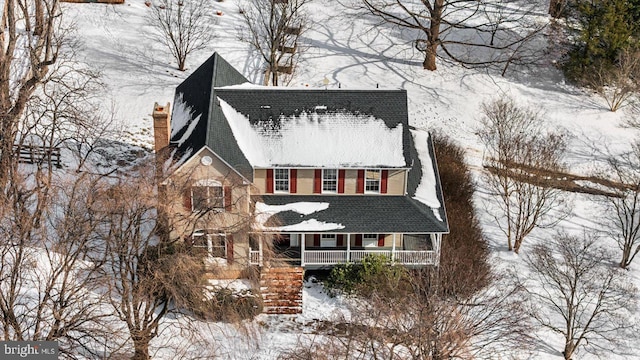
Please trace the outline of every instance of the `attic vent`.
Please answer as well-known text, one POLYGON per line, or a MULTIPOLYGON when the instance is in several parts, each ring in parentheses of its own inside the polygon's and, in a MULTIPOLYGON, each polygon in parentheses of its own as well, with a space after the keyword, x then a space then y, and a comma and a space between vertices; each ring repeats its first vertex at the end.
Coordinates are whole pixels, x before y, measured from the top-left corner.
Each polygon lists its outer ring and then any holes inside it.
POLYGON ((320 106, 315 106, 315 110, 327 110, 327 106, 323 105, 318 105, 320 106))
POLYGON ((260 108, 263 109, 269 109, 272 107, 268 105, 261 105, 260 108))

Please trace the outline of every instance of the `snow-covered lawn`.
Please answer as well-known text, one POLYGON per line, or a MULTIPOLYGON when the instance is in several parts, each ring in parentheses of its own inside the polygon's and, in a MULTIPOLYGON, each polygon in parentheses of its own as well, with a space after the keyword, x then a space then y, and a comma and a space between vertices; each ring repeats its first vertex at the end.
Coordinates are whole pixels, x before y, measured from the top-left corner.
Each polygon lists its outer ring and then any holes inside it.
MULTIPOLYGON (((466 150, 467 160, 479 185, 476 203, 482 225, 490 244, 497 269, 512 268, 524 270, 523 259, 530 245, 554 235, 552 230, 536 230, 523 246, 521 257, 507 252, 504 239, 495 225, 491 212, 495 211, 483 190, 481 171, 483 150, 474 133, 481 117, 480 104, 498 97, 511 96, 519 103, 542 111, 549 127, 560 128, 569 135, 569 171, 576 174, 591 175, 601 165, 603 148, 616 152, 626 150, 639 132, 624 126, 626 111, 610 112, 602 99, 586 91, 565 84, 559 72, 552 65, 505 78, 440 62, 436 72, 423 71, 420 65, 422 60, 405 41, 404 34, 361 18, 347 19, 340 5, 333 0, 312 0, 309 10, 314 23, 303 37, 306 47, 299 69, 289 86, 324 88, 323 78, 329 79, 328 88, 358 89, 387 88, 408 90, 410 123, 417 129, 413 136, 423 136, 425 131, 438 131, 452 138, 466 150)), ((63 3, 65 15, 77 24, 77 35, 82 41, 80 59, 101 72, 108 88, 103 101, 105 108, 114 105, 118 122, 125 128, 120 140, 151 148, 153 139, 151 112, 154 101, 163 104, 172 101, 175 87, 216 50, 251 81, 260 83, 260 61, 238 37, 238 27, 242 26, 236 0, 212 1, 207 5, 216 38, 207 48, 188 57, 186 72, 177 71, 166 50, 151 38, 153 30, 144 20, 148 9, 142 0, 128 0, 122 5, 63 3), (216 10, 221 10, 223 15, 216 15, 216 10)), ((208 324, 211 349, 223 359, 273 359, 282 351, 290 348, 309 328, 306 324, 331 317, 340 307, 340 300, 328 298, 316 285, 309 285, 304 289, 304 311, 301 316, 291 317, 262 315, 242 330, 222 324, 208 324)), ((566 201, 571 204, 572 215, 557 227, 581 231, 582 226, 597 232, 603 209, 590 195, 566 194, 566 201)), ((534 359, 561 359, 562 338, 540 330, 541 342, 534 359)), ((167 328, 157 342, 187 340, 167 328)), ((640 286, 640 263, 636 263, 627 275, 640 286)), ((640 355, 611 355, 606 358, 640 359, 640 355)), ((640 354, 640 343, 634 341, 632 353, 640 354)), ((162 357, 173 358, 172 352, 159 350, 162 357)), ((615 243, 603 237, 603 243, 616 249, 615 243)))

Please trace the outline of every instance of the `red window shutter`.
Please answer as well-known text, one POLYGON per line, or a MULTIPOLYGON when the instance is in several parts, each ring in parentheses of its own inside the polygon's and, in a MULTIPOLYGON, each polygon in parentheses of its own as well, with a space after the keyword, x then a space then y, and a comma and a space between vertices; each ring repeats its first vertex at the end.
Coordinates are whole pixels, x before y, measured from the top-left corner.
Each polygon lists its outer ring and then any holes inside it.
POLYGON ((378 234, 378 247, 384 247, 385 245, 385 234, 378 234))
POLYGON ((344 193, 345 177, 345 170, 343 169, 339 170, 338 171, 338 193, 344 193))
POLYGON ((356 234, 355 239, 355 246, 360 247, 362 246, 362 242, 363 236, 362 234, 356 234))
POLYGON ((290 172, 290 193, 297 193, 297 169, 291 169, 290 172))
POLYGON ((192 204, 191 192, 191 188, 189 187, 183 194, 183 205, 185 210, 190 212, 193 211, 192 204))
POLYGON ((341 247, 344 246, 344 235, 342 234, 338 234, 337 237, 337 244, 336 242, 337 247, 341 247))
POLYGON ((272 169, 267 169, 266 180, 266 193, 273 193, 274 191, 274 170, 272 169))
POLYGON ((365 186, 365 170, 358 170, 357 175, 357 187, 356 192, 362 194, 364 193, 365 186))
POLYGON ((314 234, 313 246, 315 247, 319 247, 320 245, 320 234, 314 234))
POLYGON ((224 207, 226 212, 231 212, 232 210, 232 188, 229 186, 224 186, 223 190, 224 192, 224 207))
POLYGON ((316 169, 314 172, 314 188, 313 193, 321 193, 322 191, 322 170, 320 169, 316 169))
POLYGON ((380 193, 385 194, 387 193, 387 186, 388 174, 388 170, 382 170, 381 173, 381 178, 380 193))
POLYGON ((233 235, 227 235, 226 238, 226 256, 227 264, 233 264, 234 260, 234 252, 233 235))

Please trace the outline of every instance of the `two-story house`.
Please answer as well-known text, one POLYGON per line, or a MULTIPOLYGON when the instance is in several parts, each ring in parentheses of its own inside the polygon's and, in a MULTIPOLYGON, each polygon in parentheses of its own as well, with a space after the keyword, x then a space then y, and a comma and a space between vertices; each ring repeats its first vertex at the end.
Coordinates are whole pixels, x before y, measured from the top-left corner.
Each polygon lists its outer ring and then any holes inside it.
POLYGON ((211 262, 237 268, 261 264, 263 241, 273 241, 276 251, 281 253, 291 262, 307 269, 324 268, 347 262, 357 262, 368 254, 385 254, 392 263, 413 266, 438 265, 443 234, 449 232, 432 144, 427 131, 411 129, 408 119, 406 91, 374 89, 360 90, 265 87, 253 85, 219 55, 214 54, 177 87, 171 117, 167 107, 156 106, 154 117, 157 151, 166 153, 165 183, 186 183, 183 200, 172 207, 169 215, 197 218, 186 228, 175 228, 208 253, 211 262), (205 209, 214 211, 208 216, 198 217, 205 209))

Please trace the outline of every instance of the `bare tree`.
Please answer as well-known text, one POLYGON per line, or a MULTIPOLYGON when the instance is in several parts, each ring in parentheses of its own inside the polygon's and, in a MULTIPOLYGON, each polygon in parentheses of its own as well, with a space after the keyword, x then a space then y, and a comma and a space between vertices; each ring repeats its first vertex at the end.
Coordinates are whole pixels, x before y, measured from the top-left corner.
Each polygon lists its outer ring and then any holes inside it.
MULTIPOLYGON (((103 251, 101 239, 95 236, 99 221, 91 212, 92 193, 98 179, 84 175, 72 180, 55 180, 48 187, 49 195, 43 207, 43 197, 38 195, 27 183, 41 181, 44 176, 37 174, 23 178, 13 177, 11 187, 23 194, 8 202, 4 198, 0 205, 0 235, 4 240, 0 247, 0 325, 4 340, 32 340, 59 341, 60 352, 67 358, 99 357, 104 349, 97 349, 95 345, 103 343, 108 334, 113 332, 102 307, 105 303, 102 295, 99 277, 103 251), (40 217, 43 221, 34 221, 40 217)), ((41 191, 43 187, 34 187, 41 191)))
POLYGON ((297 65, 299 56, 302 50, 298 40, 309 23, 308 19, 303 9, 310 0, 247 0, 245 4, 240 6, 240 12, 244 18, 246 27, 242 29, 241 39, 249 44, 256 50, 266 63, 264 85, 270 85, 277 86, 281 84, 281 74, 291 74, 297 65))
POLYGON ((509 0, 496 1, 458 0, 437 0, 421 1, 399 0, 350 0, 352 6, 378 18, 383 22, 404 29, 412 30, 419 35, 413 42, 416 49, 424 55, 423 68, 429 70, 436 70, 436 58, 448 59, 465 66, 502 66, 504 72, 509 64, 518 63, 522 64, 536 62, 539 56, 523 45, 540 33, 544 25, 533 22, 531 15, 536 4, 527 5, 521 2, 509 0), (499 12, 510 16, 496 16, 499 12))
MULTIPOLYGON (((392 279, 390 292, 374 292, 366 296, 360 295, 352 303, 349 321, 339 317, 335 319, 324 341, 315 339, 312 344, 305 344, 303 338, 300 345, 304 350, 297 348, 291 353, 283 355, 282 359, 300 359, 299 354, 307 354, 307 358, 345 359, 494 359, 497 350, 505 356, 509 351, 512 356, 525 350, 530 342, 528 334, 531 329, 531 322, 527 320, 521 300, 522 291, 519 287, 502 284, 494 278, 490 286, 467 298, 459 298, 441 293, 436 270, 413 271, 400 283, 392 279)), ((383 283, 384 279, 375 279, 383 283)))
POLYGON ((635 143, 631 152, 608 158, 609 168, 606 174, 612 174, 616 182, 620 183, 621 187, 618 191, 618 196, 609 196, 604 199, 607 206, 604 216, 606 232, 615 240, 622 251, 622 255, 619 264, 621 268, 627 269, 640 251, 640 143, 635 143))
POLYGON ((562 17, 566 15, 567 6, 569 5, 570 1, 571 0, 550 0, 549 5, 548 12, 551 17, 555 19, 562 17))
POLYGON ((165 45, 177 63, 178 70, 185 71, 187 57, 192 53, 206 47, 214 39, 214 34, 210 25, 213 21, 208 15, 211 10, 206 0, 158 0, 150 6, 149 22, 156 30, 158 34, 158 40, 165 45))
POLYGON ((598 64, 593 66, 593 70, 584 76, 586 85, 592 88, 606 101, 609 108, 613 113, 630 102, 633 96, 637 95, 640 88, 640 49, 633 47, 621 49, 616 62, 612 64, 606 61, 602 61, 598 64))
POLYGON ((507 238, 509 251, 519 252, 522 243, 527 235, 536 227, 547 227, 555 225, 562 217, 562 213, 554 213, 562 204, 561 191, 548 185, 545 178, 556 176, 563 169, 561 161, 566 147, 564 137, 546 129, 538 112, 530 109, 519 107, 512 99, 500 99, 483 105, 482 127, 477 133, 485 148, 484 166, 489 170, 485 177, 490 192, 499 199, 498 204, 501 210, 500 214, 493 215, 497 224, 507 238))
POLYGON ((104 218, 104 224, 99 235, 106 241, 106 263, 104 268, 109 290, 109 299, 116 316, 126 324, 134 349, 133 360, 150 359, 149 346, 152 340, 157 337, 162 323, 168 314, 178 312, 180 307, 193 308, 198 305, 193 302, 203 298, 203 289, 201 282, 203 267, 197 258, 184 251, 177 239, 163 242, 156 232, 158 228, 157 215, 157 201, 153 172, 143 172, 121 179, 115 179, 116 183, 103 188, 98 195, 97 208, 104 218))
MULTIPOLYGON (((248 208, 247 198, 235 199, 232 193, 234 188, 248 189, 240 182, 232 183, 231 176, 220 182, 225 184, 224 192, 232 199, 242 203, 228 202, 219 198, 215 193, 194 193, 194 175, 188 172, 183 175, 175 173, 160 186, 160 195, 156 188, 155 163, 150 162, 113 181, 96 195, 100 199, 98 208, 104 220, 100 235, 106 243, 106 263, 104 269, 109 289, 109 300, 116 316, 125 323, 134 346, 134 360, 150 359, 150 345, 171 317, 171 326, 180 328, 194 338, 200 336, 194 326, 194 314, 205 318, 224 318, 217 312, 224 308, 211 306, 207 299, 205 272, 218 270, 208 265, 208 252, 218 250, 215 245, 203 247, 193 243, 196 229, 211 229, 236 236, 250 229, 252 216, 242 211, 248 208), (185 209, 185 195, 188 196, 189 209, 185 209)), ((233 251, 233 247, 227 243, 226 251, 233 251)))
POLYGON ((600 244, 599 239, 586 231, 582 236, 575 236, 559 233, 547 244, 536 245, 526 261, 532 271, 529 277, 540 286, 529 286, 528 290, 534 310, 530 313, 542 326, 562 336, 565 344, 562 352, 565 359, 569 360, 579 348, 591 351, 620 349, 624 342, 635 335, 630 315, 636 311, 635 297, 637 290, 627 279, 621 270, 607 264, 612 254, 600 244))
POLYGON ((57 0, 8 0, 3 2, 3 11, 0 23, 1 30, 0 35, 0 187, 4 187, 9 180, 9 173, 15 169, 17 162, 14 156, 13 146, 17 136, 18 129, 26 107, 32 95, 45 81, 51 66, 56 62, 65 39, 66 31, 61 25, 61 14, 57 0))
POLYGON ((76 170, 79 171, 87 166, 87 160, 96 150, 104 145, 107 138, 116 138, 118 135, 113 113, 100 108, 104 102, 102 95, 104 88, 99 72, 93 70, 69 57, 61 57, 53 66, 41 90, 32 95, 25 109, 24 115, 20 125, 16 142, 17 147, 36 145, 46 148, 68 148, 77 160, 76 170))

